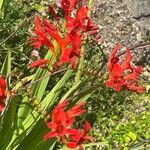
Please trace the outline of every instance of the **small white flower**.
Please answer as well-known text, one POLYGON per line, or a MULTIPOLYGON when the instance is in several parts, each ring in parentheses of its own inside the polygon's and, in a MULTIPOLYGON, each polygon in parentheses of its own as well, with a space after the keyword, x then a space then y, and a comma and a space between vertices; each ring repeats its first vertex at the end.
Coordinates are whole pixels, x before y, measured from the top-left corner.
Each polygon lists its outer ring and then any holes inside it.
POLYGON ((62 1, 63 0, 55 0, 56 4, 58 7, 63 7, 61 5, 62 1))
POLYGON ((34 57, 40 58, 39 53, 37 50, 33 50, 31 53, 31 56, 34 57))

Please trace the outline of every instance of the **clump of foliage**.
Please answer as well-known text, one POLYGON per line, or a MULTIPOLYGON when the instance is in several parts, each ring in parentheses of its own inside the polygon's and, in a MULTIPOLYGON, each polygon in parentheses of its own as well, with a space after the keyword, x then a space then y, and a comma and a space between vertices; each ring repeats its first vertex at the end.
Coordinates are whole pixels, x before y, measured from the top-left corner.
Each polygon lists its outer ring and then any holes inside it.
POLYGON ((0 97, 0 145, 2 150, 20 150, 33 149, 37 150, 74 148, 81 149, 88 147, 92 148, 119 149, 126 149, 138 146, 140 142, 147 146, 150 136, 149 125, 150 117, 149 96, 149 90, 146 91, 146 84, 141 85, 138 78, 142 71, 142 67, 131 64, 132 59, 131 52, 132 49, 127 48, 122 54, 117 54, 121 46, 117 44, 112 51, 108 58, 98 44, 99 37, 98 35, 99 27, 93 23, 91 16, 93 1, 75 0, 57 0, 49 4, 44 0, 40 5, 37 0, 36 3, 31 1, 30 6, 26 1, 22 1, 22 5, 17 1, 11 1, 3 0, 1 11, 1 27, 0 34, 1 40, 0 47, 1 53, 0 97), (125 54, 124 60, 118 60, 125 54))

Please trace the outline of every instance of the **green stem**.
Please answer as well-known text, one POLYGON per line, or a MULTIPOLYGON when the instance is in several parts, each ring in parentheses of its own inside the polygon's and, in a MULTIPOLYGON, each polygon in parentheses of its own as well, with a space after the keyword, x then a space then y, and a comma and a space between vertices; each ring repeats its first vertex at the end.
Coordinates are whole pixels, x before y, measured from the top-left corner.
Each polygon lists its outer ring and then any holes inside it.
MULTIPOLYGON (((95 0, 89 0, 88 5, 89 3, 89 8, 92 8, 94 5, 95 0)), ((88 14, 90 16, 91 16, 92 10, 90 10, 88 14)))
POLYGON ((85 47, 83 45, 81 48, 81 58, 80 58, 78 70, 76 74, 75 82, 77 83, 81 81, 81 78, 83 71, 82 72, 84 64, 85 51, 85 47))
MULTIPOLYGON (((75 81, 77 83, 81 81, 81 78, 83 71, 82 72, 84 65, 85 51, 85 46, 82 46, 81 49, 81 58, 80 58, 78 70, 76 74, 75 81)), ((94 6, 94 0, 89 0, 88 4, 90 9, 91 8, 94 6)), ((89 16, 91 16, 92 11, 91 9, 88 13, 89 16)))

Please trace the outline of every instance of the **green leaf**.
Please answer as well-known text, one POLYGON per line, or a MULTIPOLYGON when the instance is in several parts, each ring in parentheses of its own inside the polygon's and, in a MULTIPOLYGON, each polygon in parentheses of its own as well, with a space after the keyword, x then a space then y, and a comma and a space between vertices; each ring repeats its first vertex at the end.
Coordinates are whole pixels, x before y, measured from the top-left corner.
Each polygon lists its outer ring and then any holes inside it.
MULTIPOLYGON (((49 148, 52 148, 53 150, 53 146, 54 148, 56 141, 55 143, 55 139, 52 139, 48 141, 44 141, 43 138, 44 136, 49 130, 43 120, 40 119, 34 127, 32 131, 27 135, 21 143, 19 143, 19 146, 15 149, 18 150, 49 150, 49 148)), ((9 147, 12 148, 14 147, 9 147)))
POLYGON ((88 88, 84 90, 76 96, 75 101, 76 101, 80 102, 85 101, 94 93, 96 88, 94 87, 90 87, 92 88, 88 88))
POLYGON ((11 72, 11 51, 8 51, 5 59, 3 65, 1 69, 1 73, 6 76, 8 76, 11 72))
POLYGON ((6 150, 6 148, 10 141, 13 135, 13 133, 16 127, 16 120, 17 114, 16 116, 17 104, 18 96, 14 96, 8 100, 8 103, 3 115, 1 116, 0 131, 0 144, 1 150, 6 150))
MULTIPOLYGON (((33 84, 31 87, 31 91, 33 92, 33 96, 35 96, 36 97, 38 101, 42 101, 41 100, 45 92, 45 90, 46 88, 50 77, 48 77, 42 80, 37 83, 33 84)), ((23 100, 22 101, 22 102, 18 111, 18 122, 19 126, 23 127, 22 126, 23 119, 24 120, 25 120, 32 110, 29 106, 28 97, 25 96, 23 100)), ((31 84, 38 79, 48 74, 48 71, 44 70, 39 68, 36 72, 32 77, 33 77, 31 83, 31 84)), ((45 58, 50 59, 48 60, 52 60, 52 54, 51 54, 48 52, 45 58)))
POLYGON ((0 12, 2 7, 3 3, 3 0, 0 0, 0 12))
MULTIPOLYGON (((56 102, 57 98, 61 91, 63 87, 66 83, 72 74, 72 70, 68 70, 61 79, 55 86, 47 95, 44 99, 40 104, 44 110, 48 109, 49 108, 56 102)), ((37 122, 37 119, 38 121, 39 116, 37 112, 37 111, 34 110, 32 113, 33 114, 28 115, 28 116, 23 122, 23 126, 27 129, 31 124, 35 122, 35 117, 37 122)))
MULTIPOLYGON (((40 101, 41 101, 42 98, 48 83, 50 78, 50 76, 42 80, 36 84, 34 85, 37 87, 36 90, 35 94, 34 94, 39 102, 40 101)), ((43 77, 48 74, 48 71, 42 71, 42 73, 41 77, 43 77)), ((32 90, 34 88, 33 86, 32 90)))
POLYGON ((81 81, 76 84, 71 88, 69 90, 62 98, 60 102, 66 99, 70 96, 74 94, 82 84, 81 85, 82 82, 81 81))
MULTIPOLYGON (((16 145, 24 139, 25 137, 26 136, 31 133, 36 124, 37 125, 40 118, 40 117, 37 111, 35 110, 34 110, 28 115, 27 115, 25 120, 21 123, 23 128, 23 130, 21 129, 17 129, 14 131, 20 134, 16 136, 14 133, 14 135, 11 142, 10 142, 9 146, 14 145, 16 145)), ((49 110, 51 106, 56 102, 57 102, 58 99, 57 98, 61 91, 64 86, 72 74, 72 70, 68 70, 61 79, 55 86, 47 95, 41 103, 40 105, 45 109, 45 110, 49 108, 49 110)))
POLYGON ((45 108, 49 108, 47 107, 52 106, 56 101, 57 103, 56 99, 57 101, 58 96, 62 90, 62 89, 65 85, 67 81, 68 81, 71 76, 73 71, 72 70, 68 70, 61 79, 55 86, 47 95, 41 103, 41 105, 45 108))

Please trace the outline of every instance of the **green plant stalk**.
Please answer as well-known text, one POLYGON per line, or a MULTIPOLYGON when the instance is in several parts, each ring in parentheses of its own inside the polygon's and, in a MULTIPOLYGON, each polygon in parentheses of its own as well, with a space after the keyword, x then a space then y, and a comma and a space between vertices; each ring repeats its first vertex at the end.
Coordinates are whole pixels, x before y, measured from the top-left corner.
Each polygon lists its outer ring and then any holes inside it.
POLYGON ((62 98, 59 103, 60 103, 64 100, 66 99, 71 95, 80 87, 82 82, 80 82, 76 84, 71 88, 70 89, 62 98))
POLYGON ((88 4, 89 2, 89 7, 90 9, 88 15, 91 16, 92 10, 91 8, 95 5, 94 4, 95 0, 89 0, 88 4))
MULTIPOLYGON (((83 71, 82 72, 84 65, 85 52, 85 48, 84 44, 81 48, 81 57, 79 63, 78 71, 77 71, 75 79, 75 83, 77 83, 81 81, 81 78, 83 71)), ((94 0, 89 0, 88 4, 89 6, 89 8, 92 8, 94 4, 94 0)), ((88 13, 89 16, 91 16, 92 10, 90 9, 90 11, 88 13)))
POLYGON ((81 57, 79 61, 79 65, 78 70, 76 74, 75 81, 75 83, 77 83, 81 81, 81 77, 83 72, 82 70, 84 66, 85 50, 85 46, 82 46, 81 49, 81 57))

